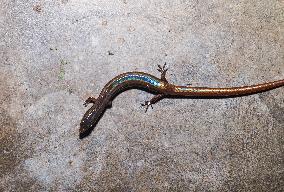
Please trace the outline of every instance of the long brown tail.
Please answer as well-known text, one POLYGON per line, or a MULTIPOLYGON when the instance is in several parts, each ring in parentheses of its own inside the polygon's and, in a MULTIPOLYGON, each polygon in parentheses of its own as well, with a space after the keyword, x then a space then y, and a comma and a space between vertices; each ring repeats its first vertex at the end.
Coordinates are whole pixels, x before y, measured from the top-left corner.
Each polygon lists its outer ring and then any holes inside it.
POLYGON ((180 86, 173 86, 173 90, 171 94, 171 95, 188 96, 192 96, 217 97, 221 97, 225 96, 226 97, 233 96, 237 96, 253 94, 262 92, 277 88, 283 86, 284 86, 284 79, 282 80, 255 85, 239 87, 223 88, 216 88, 200 87, 180 86))

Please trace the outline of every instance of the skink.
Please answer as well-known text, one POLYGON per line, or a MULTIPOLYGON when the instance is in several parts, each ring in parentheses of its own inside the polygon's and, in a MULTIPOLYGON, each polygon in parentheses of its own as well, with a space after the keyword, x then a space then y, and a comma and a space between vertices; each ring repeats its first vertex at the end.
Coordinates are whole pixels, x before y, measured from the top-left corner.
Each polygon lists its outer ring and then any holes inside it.
POLYGON ((284 85, 284 79, 276 81, 260 84, 240 87, 220 88, 199 87, 183 86, 179 86, 171 84, 167 81, 166 76, 167 69, 163 66, 158 65, 158 69, 161 73, 161 78, 158 78, 149 74, 141 72, 129 72, 118 75, 107 83, 102 90, 98 98, 89 97, 84 104, 86 106, 90 103, 94 104, 84 115, 81 121, 79 130, 80 134, 80 138, 83 138, 90 133, 95 126, 106 109, 111 106, 111 103, 115 96, 122 92, 126 90, 135 88, 142 89, 149 92, 156 94, 151 100, 145 101, 142 105, 146 107, 147 112, 148 107, 165 97, 179 96, 180 97, 203 97, 208 98, 241 96, 258 93, 270 90, 284 85))

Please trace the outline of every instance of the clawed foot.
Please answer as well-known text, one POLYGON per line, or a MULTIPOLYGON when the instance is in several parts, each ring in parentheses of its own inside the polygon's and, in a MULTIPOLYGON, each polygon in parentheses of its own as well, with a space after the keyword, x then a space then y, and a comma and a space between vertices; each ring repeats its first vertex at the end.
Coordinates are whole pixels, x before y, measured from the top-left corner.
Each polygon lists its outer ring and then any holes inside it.
POLYGON ((84 105, 86 108, 88 104, 91 103, 95 103, 96 99, 94 97, 90 97, 84 102, 83 106, 84 105))
POLYGON ((145 101, 144 105, 143 103, 140 105, 145 106, 146 106, 145 113, 146 113, 150 105, 153 110, 153 108, 152 104, 153 104, 157 102, 163 98, 164 98, 164 95, 162 94, 157 94, 159 95, 155 95, 150 101, 145 101))
POLYGON ((166 69, 166 61, 165 64, 163 66, 159 65, 158 64, 158 69, 157 69, 160 73, 161 71, 161 80, 165 82, 168 82, 166 78, 166 73, 168 69, 167 67, 166 69))
POLYGON ((167 68, 166 67, 166 61, 164 65, 163 66, 159 65, 158 64, 158 69, 157 70, 162 73, 167 73, 165 72, 169 69, 167 68))
POLYGON ((153 108, 152 103, 149 101, 145 101, 144 105, 142 102, 141 106, 146 106, 145 109, 145 113, 146 113, 150 105, 153 110, 153 108))

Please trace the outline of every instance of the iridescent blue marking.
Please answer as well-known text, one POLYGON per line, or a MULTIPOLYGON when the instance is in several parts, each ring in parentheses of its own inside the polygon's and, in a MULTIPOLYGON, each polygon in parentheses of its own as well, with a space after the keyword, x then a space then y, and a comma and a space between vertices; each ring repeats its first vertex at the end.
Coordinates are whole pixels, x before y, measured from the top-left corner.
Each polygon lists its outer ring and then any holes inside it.
POLYGON ((120 84, 124 82, 134 80, 138 81, 142 81, 150 84, 156 87, 158 87, 162 85, 160 82, 148 76, 141 75, 135 74, 129 74, 125 76, 124 76, 119 79, 115 80, 112 85, 112 87, 115 87, 120 84))

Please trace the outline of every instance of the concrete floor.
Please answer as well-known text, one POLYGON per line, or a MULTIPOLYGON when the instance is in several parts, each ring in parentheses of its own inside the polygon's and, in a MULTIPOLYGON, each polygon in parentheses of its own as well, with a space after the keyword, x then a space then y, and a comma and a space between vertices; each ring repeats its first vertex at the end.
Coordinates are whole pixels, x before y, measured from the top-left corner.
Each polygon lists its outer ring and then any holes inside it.
POLYGON ((142 71, 158 76, 157 65, 167 62, 169 66, 168 78, 171 83, 180 84, 192 83, 193 86, 239 86, 260 83, 284 78, 284 27, 284 2, 279 0, 175 0, 116 0, 112 1, 100 0, 0 0, 0 122, 1 128, 0 147, 0 191, 258 191, 283 191, 284 154, 284 88, 279 88, 268 92, 244 97, 224 99, 163 99, 145 114, 140 104, 152 97, 149 93, 138 90, 131 90, 123 93, 114 100, 112 108, 108 109, 90 136, 80 141, 78 134, 80 119, 87 109, 83 107, 84 100, 90 96, 97 96, 105 84, 116 75, 129 71, 142 71))

